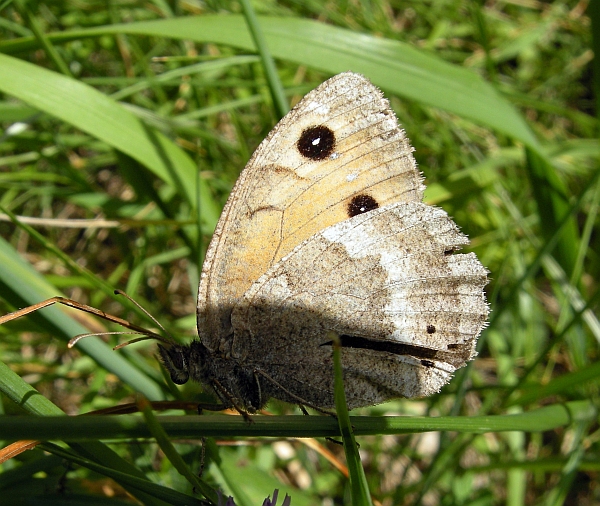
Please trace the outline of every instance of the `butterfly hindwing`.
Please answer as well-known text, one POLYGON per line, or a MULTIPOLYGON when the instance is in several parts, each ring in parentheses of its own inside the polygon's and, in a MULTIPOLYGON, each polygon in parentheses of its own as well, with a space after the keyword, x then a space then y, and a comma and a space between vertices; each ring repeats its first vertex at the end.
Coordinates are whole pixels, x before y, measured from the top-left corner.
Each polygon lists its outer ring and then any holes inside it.
POLYGON ((344 352, 342 363, 347 377, 346 388, 350 405, 373 404, 392 397, 424 396, 438 391, 448 380, 452 372, 474 356, 476 339, 486 320, 488 309, 482 294, 483 287, 487 282, 487 272, 473 254, 451 254, 469 242, 443 210, 417 202, 398 202, 354 217, 325 229, 305 241, 257 280, 232 312, 234 337, 232 352, 233 358, 271 372, 279 383, 285 375, 290 390, 300 398, 319 399, 320 405, 333 405, 331 347, 327 345, 330 330, 341 336, 344 352), (308 398, 307 389, 315 390, 308 398))

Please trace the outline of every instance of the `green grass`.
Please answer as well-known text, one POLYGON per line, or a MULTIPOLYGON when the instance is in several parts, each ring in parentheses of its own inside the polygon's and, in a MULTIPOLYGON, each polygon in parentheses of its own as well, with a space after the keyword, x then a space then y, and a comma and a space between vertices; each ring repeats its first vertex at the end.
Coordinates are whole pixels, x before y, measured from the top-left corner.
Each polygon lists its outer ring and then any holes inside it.
POLYGON ((60 419, 62 413, 73 415, 136 400, 137 393, 152 401, 176 398, 210 402, 197 384, 176 389, 165 379, 155 359, 155 343, 145 342, 115 352, 110 348, 127 337, 88 338, 69 351, 65 342, 78 333, 102 330, 105 323, 55 307, 0 327, 0 433, 7 443, 21 438, 52 440, 1 465, 0 491, 25 502, 49 493, 113 504, 127 499, 126 491, 145 504, 191 504, 206 495, 216 503, 216 488, 234 496, 237 505, 259 505, 276 488, 292 497, 292 505, 364 504, 369 492, 375 504, 510 505, 596 504, 600 502, 598 422, 600 325, 598 319, 600 160, 597 114, 598 82, 593 80, 593 49, 599 50, 598 7, 566 0, 549 3, 407 2, 254 2, 263 49, 257 53, 241 5, 227 2, 186 3, 115 2, 0 3, 0 118, 5 134, 0 140, 0 212, 39 219, 29 225, 0 220, 0 314, 61 293, 142 325, 153 325, 135 307, 112 294, 114 288, 125 290, 183 341, 195 337, 195 298, 201 260, 221 209, 242 167, 285 109, 332 74, 347 70, 363 73, 385 91, 412 143, 427 184, 426 201, 443 207, 472 239, 471 247, 490 271, 490 324, 480 339, 478 357, 435 397, 414 401, 402 400, 350 413, 363 469, 353 448, 348 449, 353 484, 333 463, 345 461, 343 447, 322 438, 341 434, 336 422, 324 416, 300 417, 295 407, 273 401, 268 407, 275 417, 257 416, 254 425, 223 415, 183 416, 182 412, 60 419), (295 437, 318 437, 318 444, 295 437))

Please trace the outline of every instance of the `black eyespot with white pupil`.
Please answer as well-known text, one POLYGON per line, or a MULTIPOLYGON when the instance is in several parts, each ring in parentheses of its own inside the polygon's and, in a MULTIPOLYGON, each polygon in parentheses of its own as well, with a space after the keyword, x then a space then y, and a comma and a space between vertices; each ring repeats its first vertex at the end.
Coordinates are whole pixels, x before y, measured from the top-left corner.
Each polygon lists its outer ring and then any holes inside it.
POLYGON ((301 155, 312 160, 322 160, 328 157, 334 152, 335 146, 335 136, 333 131, 329 128, 321 125, 305 128, 297 142, 297 148, 301 155))
POLYGON ((433 325, 427 325, 427 332, 428 334, 432 334, 436 332, 436 327, 433 325))
POLYGON ((369 195, 364 194, 353 197, 349 204, 347 209, 349 217, 353 217, 378 208, 379 206, 378 202, 374 198, 369 195))

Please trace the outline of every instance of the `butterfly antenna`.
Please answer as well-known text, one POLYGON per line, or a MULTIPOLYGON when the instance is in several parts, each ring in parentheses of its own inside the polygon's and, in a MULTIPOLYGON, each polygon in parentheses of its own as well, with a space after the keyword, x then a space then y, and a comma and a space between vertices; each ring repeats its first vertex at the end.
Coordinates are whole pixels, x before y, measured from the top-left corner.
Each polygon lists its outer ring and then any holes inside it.
MULTIPOLYGON (((158 339, 154 336, 150 336, 146 334, 141 332, 121 331, 109 331, 105 332, 97 332, 80 334, 74 337, 69 341, 68 346, 70 348, 74 347, 81 339, 92 336, 122 335, 143 335, 143 338, 138 338, 123 344, 129 344, 133 342, 138 342, 139 340, 154 339, 158 339)), ((119 345, 113 349, 116 349, 124 345, 119 345)))
POLYGON ((172 341, 176 341, 174 339, 158 320, 143 307, 136 301, 124 292, 115 288, 114 293, 116 295, 122 295, 135 305, 149 317, 172 341))

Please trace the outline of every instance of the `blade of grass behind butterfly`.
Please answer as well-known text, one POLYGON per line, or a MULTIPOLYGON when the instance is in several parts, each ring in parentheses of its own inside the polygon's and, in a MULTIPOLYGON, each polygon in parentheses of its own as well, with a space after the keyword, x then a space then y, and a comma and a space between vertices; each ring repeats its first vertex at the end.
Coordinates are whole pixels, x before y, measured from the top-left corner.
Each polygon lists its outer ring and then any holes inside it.
MULTIPOLYGON (((0 286, 2 297, 15 307, 24 307, 41 301, 59 294, 57 289, 46 282, 44 278, 28 264, 20 256, 9 243, 0 237, 0 286)), ((95 336, 81 341, 78 346, 99 364, 119 377, 123 382, 128 384, 135 390, 143 393, 152 400, 161 400, 165 398, 163 392, 157 384, 135 368, 120 355, 95 336)), ((27 316, 51 334, 58 334, 66 341, 79 334, 87 333, 89 330, 81 325, 63 309, 56 307, 49 307, 27 316)))
POLYGON ((189 468, 185 462, 176 450, 152 411, 150 404, 146 399, 139 399, 138 404, 148 427, 155 439, 167 458, 178 472, 191 484, 193 488, 198 490, 208 499, 215 504, 219 503, 216 491, 211 488, 207 483, 202 480, 193 472, 189 468))
MULTIPOLYGON (((583 296, 570 284, 557 262, 549 255, 561 230, 560 226, 554 231, 554 236, 543 244, 512 202, 507 198, 504 202, 515 223, 520 223, 524 230, 518 234, 528 238, 537 254, 533 261, 529 260, 519 269, 523 274, 510 290, 513 296, 505 296, 505 300, 513 300, 518 292, 527 293, 524 284, 535 277, 535 273, 543 266, 549 279, 553 280, 553 286, 559 298, 568 297, 569 303, 572 319, 565 326, 561 325, 549 340, 540 348, 535 350, 532 358, 526 361, 527 367, 522 374, 507 383, 513 385, 494 403, 489 399, 480 409, 480 413, 486 413, 494 406, 510 406, 514 401, 519 402, 520 396, 524 397, 523 406, 536 402, 536 399, 541 399, 545 389, 533 388, 531 374, 538 369, 541 362, 546 359, 550 350, 563 340, 570 328, 583 319, 594 336, 598 339, 598 321, 592 310, 594 294, 584 303, 583 296)), ((594 201, 595 197, 590 197, 588 190, 595 194, 594 188, 597 184, 598 172, 592 176, 578 198, 572 204, 569 213, 574 216, 585 202, 594 201)), ((509 315, 501 316, 513 305, 499 304, 491 314, 492 330, 499 321, 510 321, 509 315)), ((585 367, 573 374, 594 374, 585 367)), ((495 192, 503 196, 501 188, 497 187, 495 192)), ((484 337, 492 337, 494 333, 488 334, 484 333, 484 337)), ((505 359, 514 360, 510 353, 505 359)), ((543 396, 554 395, 550 390, 543 396)), ((568 394, 569 390, 565 388, 562 393, 568 394)), ((561 390, 560 383, 556 387, 561 390)), ((561 377, 556 379, 560 382, 561 377)))
POLYGON ((429 465, 423 471, 421 479, 416 485, 416 493, 411 496, 411 504, 422 504, 424 497, 443 477, 450 469, 454 469, 460 465, 459 459, 464 453, 473 439, 473 434, 457 434, 455 438, 447 441, 446 446, 440 447, 429 465))
POLYGON ((340 352, 341 347, 339 337, 332 331, 328 337, 332 337, 333 345, 334 377, 335 399, 336 410, 349 472, 350 476, 350 481, 352 501, 353 506, 372 506, 371 496, 369 490, 365 474, 363 469, 348 412, 344 389, 343 376, 340 352))
MULTIPOLYGON (((523 118, 510 103, 502 98, 495 89, 473 71, 446 62, 409 44, 394 40, 371 36, 305 19, 258 16, 262 31, 273 56, 334 74, 350 69, 365 74, 376 84, 392 92, 427 105, 439 108, 499 131, 536 149, 540 145, 523 118)), ((245 18, 238 16, 206 15, 99 27, 91 29, 66 31, 47 36, 54 41, 65 41, 116 33, 142 34, 192 40, 199 43, 221 43, 247 50, 255 50, 255 45, 247 29, 245 18)), ((37 44, 31 37, 0 42, 0 51, 9 54, 35 49, 37 44)))
POLYGON ((195 164, 183 150, 161 133, 150 128, 124 107, 86 84, 0 53, 0 66, 4 71, 5 78, 0 80, 0 90, 48 114, 68 123, 97 138, 141 163, 167 184, 172 185, 198 213, 198 218, 203 225, 203 233, 211 234, 219 215, 219 207, 213 198, 205 181, 197 178, 197 169, 195 164), (198 209, 198 189, 200 200, 198 209))
POLYGON ((597 2, 591 2, 587 8, 588 14, 590 17, 592 28, 591 32, 592 36, 592 47, 595 57, 592 61, 593 69, 593 78, 592 83, 593 89, 593 93, 596 103, 596 117, 600 119, 600 58, 596 55, 600 55, 600 4, 597 2))
POLYGON ((244 13, 247 25, 262 61, 262 65, 264 69, 271 94, 273 104, 279 118, 280 119, 289 112, 289 105, 268 46, 263 34, 262 29, 253 9, 251 2, 248 0, 240 0, 244 13))
MULTIPOLYGON (((557 242, 556 251, 557 259, 569 278, 573 274, 576 264, 579 241, 579 235, 574 216, 570 212, 570 207, 568 199, 569 192, 563 182, 559 179, 555 169, 545 156, 531 149, 526 150, 528 170, 531 185, 538 208, 539 223, 544 236, 548 239, 553 237, 558 227, 562 225, 561 233, 557 242)), ((577 278, 575 286, 579 286, 581 280, 577 278)))
MULTIPOLYGON (((169 184, 176 188, 192 209, 196 209, 198 225, 204 223, 204 233, 211 234, 219 214, 218 206, 214 201, 205 182, 199 178, 194 164, 182 150, 161 134, 151 129, 118 104, 86 85, 18 60, 11 59, 0 63, 10 77, 1 81, 0 88, 22 100, 52 115, 62 119, 104 141, 151 170, 169 184), (44 82, 44 86, 34 86, 37 81, 44 82), (73 95, 77 95, 77 100, 72 99, 73 95)), ((196 247, 201 241, 193 239, 194 233, 188 228, 180 228, 178 232, 193 252, 194 264, 200 257, 196 247)), ((123 299, 123 304, 139 314, 138 309, 123 299)), ((104 286, 105 293, 110 294, 113 287, 104 286)), ((169 208, 163 205, 163 212, 169 208)))
MULTIPOLYGON (((103 280, 99 278, 86 268, 81 266, 54 244, 29 225, 21 221, 10 211, 0 205, 0 210, 5 212, 15 225, 22 229, 63 262, 63 264, 82 276, 94 286, 103 291, 105 295, 111 298, 115 298, 114 288, 103 280)), ((138 307, 130 301, 121 296, 118 300, 123 305, 143 318, 147 318, 147 315, 138 307)))
MULTIPOLYGON (((59 408, 24 381, 5 364, 0 361, 0 388, 5 395, 18 405, 31 414, 38 415, 43 425, 43 416, 57 416, 65 414, 59 408)), ((84 456, 112 469, 137 477, 143 480, 147 479, 142 472, 124 460, 103 443, 99 442, 88 442, 84 443, 69 443, 73 450, 84 456)), ((135 490, 129 490, 146 504, 159 504, 152 496, 148 496, 144 493, 139 493, 135 490)), ((123 483, 124 488, 128 489, 127 484, 123 483)))
POLYGON ((65 459, 103 475, 107 476, 115 480, 125 488, 134 496, 144 501, 143 504, 177 505, 184 506, 191 505, 206 506, 205 502, 192 496, 185 494, 136 476, 133 476, 129 473, 116 470, 111 467, 97 464, 93 458, 82 458, 75 455, 52 443, 44 443, 43 448, 47 451, 60 456, 65 459))
POLYGON ((52 45, 45 33, 38 18, 33 14, 28 3, 24 0, 15 0, 14 5, 17 10, 26 24, 35 36, 49 58, 64 75, 73 77, 68 65, 61 56, 60 52, 52 45))
POLYGON ((581 393, 582 397, 592 397, 589 391, 585 391, 586 386, 598 385, 600 381, 600 362, 594 362, 588 366, 570 373, 564 374, 534 389, 515 389, 516 395, 507 402, 507 406, 519 405, 525 406, 537 403, 544 399, 561 395, 571 395, 575 392, 581 393))
POLYGON ((547 492, 543 504, 549 506, 560 506, 568 503, 568 496, 572 491, 572 487, 577 475, 580 471, 580 465, 585 455, 585 450, 588 445, 586 442, 589 436, 591 428, 589 423, 581 422, 574 424, 572 435, 569 439, 568 444, 569 448, 562 450, 566 453, 567 459, 561 473, 560 480, 551 488, 547 492))
MULTIPOLYGON (((581 317, 594 337, 600 341, 600 324, 594 312, 590 309, 584 310, 586 304, 583 296, 576 287, 570 283, 565 272, 555 259, 550 254, 558 242, 563 226, 568 223, 569 219, 575 216, 581 206, 589 201, 589 192, 595 189, 600 172, 596 171, 570 207, 569 212, 556 227, 552 236, 542 243, 522 218, 517 208, 507 201, 505 203, 507 210, 514 216, 514 220, 523 224, 524 235, 529 239, 537 254, 533 261, 529 263, 524 273, 513 285, 510 291, 513 295, 519 292, 523 284, 533 276, 541 266, 552 283, 552 287, 559 300, 567 301, 562 308, 563 312, 568 311, 561 321, 568 315, 572 318, 577 318, 577 312, 582 311, 581 317)), ((584 351, 584 340, 581 336, 581 326, 574 322, 568 332, 567 342, 580 367, 587 363, 587 357, 584 351)), ((489 325, 493 326, 498 319, 508 307, 507 305, 500 305, 497 311, 492 312, 489 325)), ((554 344, 548 342, 548 349, 539 351, 542 356, 554 344)), ((523 376, 519 381, 519 384, 527 380, 527 376, 523 376)), ((580 249, 585 245, 579 245, 580 249)))
MULTIPOLYGON (((164 200, 156 189, 143 164, 121 152, 117 152, 120 172, 129 185, 133 188, 137 195, 143 196, 143 202, 151 202, 158 207, 166 219, 172 220, 176 221, 182 210, 175 208, 171 203, 164 200)), ((197 245, 201 243, 198 235, 202 234, 199 226, 196 233, 190 233, 193 229, 186 227, 177 227, 175 232, 182 240, 191 251, 191 257, 195 263, 199 256, 199 251, 197 251, 197 245)), ((190 209, 183 209, 184 213, 190 209)))
MULTIPOLYGON (((116 91, 109 96, 115 100, 122 100, 138 93, 141 93, 147 90, 154 84, 158 83, 166 85, 179 84, 183 78, 197 74, 206 75, 219 74, 230 69, 256 63, 260 61, 259 57, 252 55, 234 55, 229 57, 221 56, 218 59, 199 62, 164 71, 158 75, 152 75, 152 79, 139 81, 134 84, 127 86, 116 91)), ((185 121, 191 117, 195 118, 203 114, 202 109, 183 113, 174 118, 169 118, 170 121, 176 122, 181 119, 185 121)), ((175 57, 166 57, 166 61, 171 61, 175 57)), ((156 116, 156 121, 161 118, 156 116)))
MULTIPOLYGON (((520 114, 475 72, 448 63, 407 43, 359 33, 310 20, 287 17, 258 16, 262 31, 273 57, 305 65, 333 74, 350 70, 365 74, 376 84, 407 98, 460 115, 497 130, 532 147, 540 145, 520 114)), ((242 16, 208 15, 123 24, 52 34, 51 40, 68 40, 111 33, 133 33, 192 40, 199 43, 220 43, 248 50, 257 49, 242 16)), ((24 38, 17 41, 0 42, 0 49, 6 53, 35 48, 34 40, 24 38)))
MULTIPOLYGON (((17 220, 15 216, 9 211, 0 206, 13 221, 16 224, 62 260, 68 266, 73 270, 86 278, 92 285, 100 289, 111 298, 115 297, 113 288, 108 284, 80 265, 31 227, 17 220)), ((78 346, 99 363, 102 364, 115 362, 113 357, 107 357, 102 360, 90 352, 92 344, 86 344, 92 339, 88 338, 84 343, 82 340, 78 346)), ((131 367, 128 371, 146 370, 146 379, 145 383, 150 384, 148 380, 152 379, 157 382, 162 386, 159 375, 154 370, 154 374, 149 372, 147 367, 139 367, 136 369, 131 367)), ((123 297, 120 297, 119 302, 130 309, 134 311, 143 318, 147 318, 147 315, 139 308, 123 297)), ((125 382, 135 386, 126 379, 131 373, 124 369, 122 364, 119 364, 119 369, 111 371, 116 374, 125 382), (119 374, 120 370, 124 373, 119 374)), ((29 305, 47 298, 58 295, 59 290, 55 288, 53 294, 31 302, 31 298, 24 299, 28 303, 17 305, 13 303, 14 307, 20 307, 23 305, 29 305)), ((142 364, 139 356, 134 349, 128 349, 125 354, 130 357, 135 357, 135 364, 142 364)), ((65 309, 56 307, 46 309, 41 313, 45 315, 50 315, 53 311, 60 311, 65 309)), ((107 353, 102 343, 99 353, 103 356, 107 353)), ((86 319, 90 317, 86 314, 82 313, 77 316, 86 319)), ((40 317, 37 312, 29 316, 35 319, 40 317)), ((79 334, 86 333, 81 331, 72 334, 69 338, 79 334)), ((123 360, 123 363, 127 363, 121 356, 118 360, 123 360)), ((155 387, 149 386, 152 390, 150 391, 156 391, 155 387)), ((18 289, 26 288, 19 284, 18 289)), ((107 354, 114 355, 114 351, 112 351, 107 354)), ((137 375, 136 377, 140 378, 143 376, 137 375)), ((159 398, 153 398, 153 400, 159 400, 159 398)), ((160 399, 164 398, 163 394, 160 399)), ((7 275, 5 279, 9 279, 7 275)), ((89 332, 88 328, 85 332, 89 332)))
MULTIPOLYGON (((552 237, 547 237, 545 242, 542 245, 532 230, 525 228, 524 232, 531 242, 537 253, 535 258, 529 264, 525 272, 517 280, 510 289, 507 297, 509 300, 513 299, 522 287, 525 282, 533 277, 543 263, 545 258, 551 253, 556 246, 562 233, 564 227, 569 224, 569 217, 574 217, 584 204, 587 192, 593 189, 600 176, 600 172, 596 171, 569 208, 567 216, 563 216, 562 220, 555 226, 552 237)), ((597 340, 600 340, 600 324, 594 314, 590 310, 583 315, 597 340)), ((509 200, 505 200, 504 202, 508 210, 513 216, 514 222, 525 223, 517 208, 511 204, 509 200)), ((509 305, 499 305, 490 315, 490 326, 494 325, 496 320, 500 318, 504 311, 508 309, 509 305)), ((496 191, 499 195, 504 194, 499 187, 496 191)))

